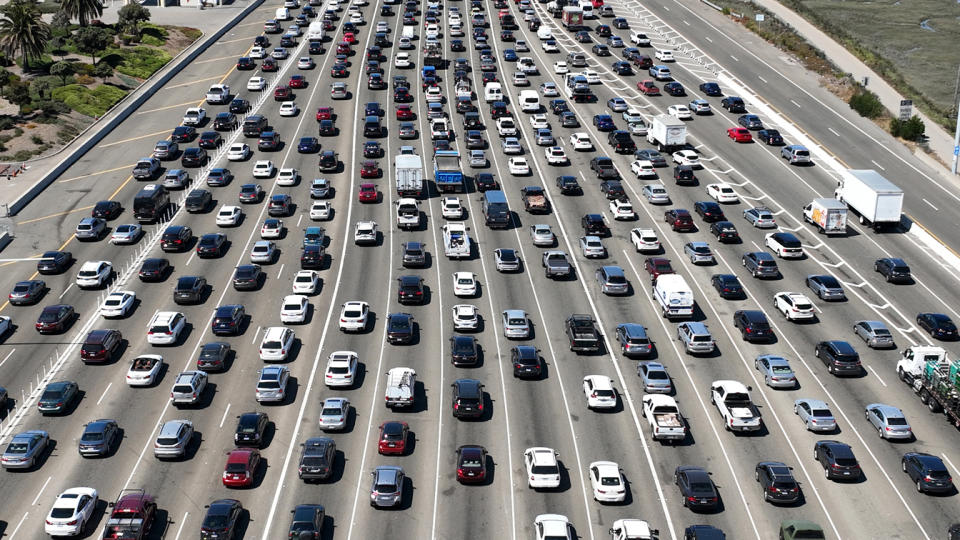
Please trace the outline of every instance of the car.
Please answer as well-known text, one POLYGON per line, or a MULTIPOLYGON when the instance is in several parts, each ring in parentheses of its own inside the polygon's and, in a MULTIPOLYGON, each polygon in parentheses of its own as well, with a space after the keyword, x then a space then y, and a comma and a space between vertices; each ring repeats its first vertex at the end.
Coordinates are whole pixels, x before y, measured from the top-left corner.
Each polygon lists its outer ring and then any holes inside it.
POLYGON ((39 430, 21 432, 13 436, 0 457, 0 465, 5 469, 31 469, 35 467, 49 446, 50 440, 49 434, 45 431, 39 430))
POLYGON ((193 303, 202 303, 207 287, 207 283, 206 279, 200 276, 180 276, 177 280, 173 293, 174 302, 179 305, 193 303))
POLYGON ((297 64, 297 68, 302 70, 309 69, 313 69, 316 65, 312 58, 308 56, 304 56, 299 58, 297 64))
POLYGON ((702 165, 700 161, 699 156, 695 151, 686 149, 671 153, 672 161, 678 165, 687 165, 696 169, 702 168, 702 165))
POLYGON ((289 379, 289 369, 285 366, 275 366, 271 365, 262 367, 258 372, 259 376, 255 389, 255 395, 258 403, 271 402, 284 402, 286 395, 287 387, 289 379))
MULTIPOLYGON (((593 124, 597 129, 599 131, 612 131, 616 129, 616 127, 611 116, 607 114, 598 114, 593 116, 593 124)), ((628 109, 627 105, 624 101, 623 106, 620 110, 614 112, 621 112, 628 109)))
POLYGON ((378 226, 376 222, 372 221, 357 221, 354 232, 354 242, 358 245, 375 245, 378 240, 378 226))
POLYGON ((232 282, 235 290, 254 290, 258 289, 265 276, 260 266, 255 264, 238 265, 235 269, 232 282))
POLYGON ((805 147, 801 145, 791 145, 781 148, 781 157, 787 160, 792 165, 798 164, 801 165, 807 165, 812 163, 809 150, 805 147))
MULTIPOLYGON (((532 447, 524 450, 524 461, 528 487, 535 490, 546 489, 555 489, 560 487, 560 466, 558 460, 559 455, 554 449, 546 447, 532 447)), ((552 535, 548 537, 541 535, 541 531, 549 533, 535 523, 541 540, 556 537, 552 535)), ((569 524, 565 527, 569 530, 569 524)), ((573 540, 569 536, 567 540, 573 540)))
MULTIPOLYGON (((208 372, 215 371, 222 371, 226 369, 228 360, 231 354, 231 347, 229 343, 223 342, 212 342, 201 345, 197 361, 197 369, 208 372)), ((243 321, 241 316, 238 322, 243 321)))
POLYGON ((30 305, 35 304, 40 301, 47 291, 47 286, 43 280, 32 280, 16 282, 8 296, 8 302, 13 305, 30 305))
POLYGON ((574 540, 576 537, 573 531, 573 527, 566 516, 555 514, 543 514, 535 516, 534 525, 537 540, 574 540))
POLYGON ((768 145, 772 145, 776 146, 784 144, 784 140, 778 130, 772 129, 760 129, 756 135, 760 141, 768 145))
POLYGON ((244 447, 248 446, 259 447, 263 445, 265 435, 270 422, 268 415, 262 412, 249 412, 237 416, 238 420, 234 436, 234 444, 238 447, 244 447))
POLYGON ((863 370, 859 356, 855 349, 847 342, 838 340, 831 340, 829 341, 821 341, 816 344, 814 351, 815 357, 819 358, 828 369, 829 373, 836 376, 847 375, 858 376, 862 374, 863 370))
POLYGON ((240 114, 244 114, 250 111, 251 106, 248 100, 241 98, 235 98, 230 102, 229 109, 230 113, 240 114))
POLYGON ((556 238, 549 224, 533 224, 529 228, 531 239, 535 246, 551 247, 556 243, 556 238))
POLYGON ((796 387, 798 383, 795 373, 787 360, 781 356, 770 354, 756 356, 754 364, 756 369, 763 375, 765 384, 772 388, 779 388, 792 389, 796 387))
POLYGON ((830 440, 822 440, 816 442, 814 446, 814 457, 823 468, 825 477, 832 480, 858 480, 861 476, 861 468, 850 446, 842 442, 830 440))
POLYGON ((280 318, 281 322, 285 324, 298 323, 303 323, 306 321, 309 305, 307 297, 302 295, 286 295, 281 303, 280 318))
POLYGON ((727 136, 735 142, 740 143, 748 143, 752 142, 752 136, 750 132, 747 128, 739 127, 733 127, 726 129, 727 136))
POLYGON ((607 100, 607 106, 611 111, 619 113, 629 110, 629 105, 623 98, 619 97, 613 97, 607 100))
POLYGON ((230 161, 244 161, 251 156, 252 152, 249 146, 244 143, 235 143, 230 146, 227 153, 227 159, 230 161))
POLYGON ((455 272, 452 276, 453 279, 454 295, 460 297, 475 296, 478 291, 478 286, 475 275, 470 272, 464 272, 455 272))
POLYGON ((349 399, 341 397, 325 398, 320 408, 319 428, 324 431, 339 430, 346 428, 350 410, 350 403, 349 399))
POLYGON ((643 94, 649 96, 657 96, 661 95, 659 87, 657 87, 654 81, 650 79, 645 79, 637 82, 637 89, 643 94))
POLYGON ((760 130, 764 128, 763 124, 761 120, 757 115, 751 114, 746 114, 738 117, 737 122, 740 126, 749 130, 760 130))
POLYGON ((121 333, 117 330, 110 330, 102 329, 100 330, 91 330, 87 335, 80 349, 80 358, 85 363, 110 363, 121 350, 123 339, 121 333))
POLYGON ((621 267, 612 265, 603 265, 595 271, 595 277, 600 289, 601 293, 608 295, 617 295, 628 294, 630 291, 630 285, 621 267))
MULTIPOLYGON (((173 142, 188 142, 194 139, 196 135, 196 128, 192 126, 183 125, 175 128, 170 137, 173 142)), ((168 158, 172 160, 172 155, 168 158)))
POLYGON ((764 312, 757 310, 737 310, 733 315, 734 326, 739 329, 743 340, 752 343, 760 341, 773 341, 775 338, 775 334, 768 321, 764 312))
POLYGON ((722 298, 728 299, 731 298, 740 298, 744 296, 744 290, 737 277, 732 274, 716 274, 711 277, 711 284, 722 298))
POLYGON ((90 217, 88 218, 83 218, 76 227, 74 235, 79 240, 99 240, 106 233, 107 227, 106 222, 103 218, 90 217))
POLYGON ((860 337, 870 348, 895 348, 896 346, 892 334, 884 323, 880 321, 861 320, 855 322, 853 326, 854 333, 860 337))
POLYGON ((284 230, 284 225, 282 220, 275 218, 266 218, 264 221, 260 229, 260 237, 263 239, 280 239, 284 230))
POLYGON ((594 500, 606 503, 620 503, 625 501, 626 497, 626 482, 621 469, 617 463, 609 461, 597 461, 590 463, 588 470, 588 475, 590 479, 594 500))
MULTIPOLYGON (((253 178, 271 178, 277 170, 271 160, 259 160, 255 162, 252 173, 253 178)), ((241 202, 258 202, 262 198, 263 192, 262 188, 256 192, 256 196, 245 200, 241 200, 241 202)), ((240 188, 243 192, 243 187, 253 185, 260 186, 256 184, 246 184, 240 188)))
POLYGON ((346 332, 350 331, 359 332, 366 330, 369 313, 369 305, 363 301, 348 301, 342 305, 341 314, 339 320, 339 326, 340 330, 346 332))
POLYGON ((526 158, 514 156, 508 159, 508 167, 511 174, 517 176, 524 176, 530 174, 530 168, 526 158))
POLYGON ((865 417, 872 425, 882 439, 912 440, 914 436, 913 432, 902 411, 898 408, 892 406, 879 403, 868 404, 865 408, 865 417))
POLYGON ((665 187, 659 183, 654 183, 652 184, 645 184, 641 190, 641 195, 646 198, 649 203, 654 204, 669 204, 671 201, 665 187))
POLYGON ((574 149, 575 150, 593 150, 593 145, 588 134, 583 132, 577 132, 570 135, 569 142, 574 149))
POLYGON ((313 538, 318 539, 322 537, 325 517, 325 510, 322 505, 314 504, 299 504, 291 511, 292 515, 291 523, 289 527, 288 538, 313 538))
POLYGON ((77 274, 75 282, 78 287, 82 289, 101 288, 110 280, 113 275, 113 269, 112 264, 108 261, 88 261, 81 266, 77 274))
MULTIPOLYGON (((360 183, 358 190, 358 202, 365 203, 375 203, 379 201, 380 195, 376 185, 372 183, 360 183)), ((371 166, 374 170, 378 170, 375 162, 364 162, 361 166, 361 178, 369 177, 373 175, 369 171, 371 166)))
POLYGON ((697 229, 688 210, 679 208, 668 210, 664 213, 664 221, 669 224, 669 225, 673 231, 687 232, 691 232, 697 229))
POLYGON ((294 331, 285 327, 267 327, 264 331, 262 339, 259 346, 259 358, 264 361, 282 361, 286 360, 295 345, 296 337, 294 331))
POLYGON ((501 323, 503 327, 504 337, 510 339, 528 339, 530 335, 530 326, 527 314, 523 310, 510 309, 502 312, 502 318, 501 323))
POLYGON ((919 452, 909 452, 904 454, 901 460, 901 468, 915 484, 917 491, 921 493, 952 493, 955 489, 949 472, 940 457, 931 454, 919 452))
POLYGON ((354 385, 359 367, 357 353, 352 351, 335 351, 330 354, 327 360, 324 378, 324 384, 329 387, 350 387, 354 385))
POLYGON ((206 388, 208 380, 208 374, 201 370, 182 371, 177 375, 174 381, 170 396, 171 403, 177 407, 188 405, 194 405, 198 404, 206 388))
POLYGON ((456 475, 458 482, 465 484, 473 484, 486 482, 487 478, 487 464, 488 456, 485 448, 478 445, 463 445, 457 448, 456 475))
POLYGON ((120 429, 116 421, 107 419, 96 420, 84 425, 84 429, 78 442, 78 450, 81 457, 95 456, 104 457, 108 455, 115 449, 116 445, 122 437, 120 429))
POLYGON ((719 506, 719 494, 710 474, 704 468, 692 466, 680 466, 675 469, 674 476, 674 483, 678 486, 682 499, 683 507, 714 511, 719 506))
POLYGON ((257 76, 249 78, 246 88, 249 91, 253 91, 257 92, 265 89, 267 85, 267 82, 265 78, 257 76))
POLYGON ((426 301, 424 292, 423 279, 418 276, 412 275, 403 275, 398 278, 397 299, 398 303, 403 304, 422 304, 426 301))
POLYGON ((703 263, 708 264, 713 264, 716 262, 712 251, 706 242, 689 242, 684 245, 683 250, 684 254, 689 257, 691 264, 699 264, 703 263))
POLYGON ((315 270, 299 270, 294 276, 292 290, 294 294, 302 294, 307 295, 316 293, 319 286, 320 286, 319 275, 315 270))
MULTIPOLYGON (((243 213, 241 207, 230 205, 223 205, 218 211, 216 215, 216 224, 222 227, 238 225, 243 217, 243 213)), ((212 240, 209 237, 202 248, 198 243, 198 250, 207 251, 206 244, 212 240)))
POLYGON ((77 383, 72 381, 57 381, 46 384, 37 402, 37 408, 41 415, 64 414, 70 411, 81 396, 79 387, 77 383))
POLYGON ((904 260, 900 258, 887 257, 879 259, 874 262, 874 271, 881 274, 888 283, 909 283, 913 282, 910 268, 904 260))
POLYGON ((372 478, 372 483, 369 496, 370 504, 373 508, 395 507, 403 504, 403 498, 405 479, 405 474, 402 467, 396 466, 377 466, 371 474, 372 478))
POLYGON ((215 538, 236 538, 238 521, 243 513, 242 503, 234 499, 218 499, 205 506, 206 512, 200 528, 200 537, 205 540, 215 538))
POLYGON ((72 305, 58 304, 57 305, 45 306, 38 317, 35 327, 38 333, 45 334, 56 333, 60 333, 66 330, 68 324, 74 320, 77 316, 72 305))
POLYGON ((565 195, 573 195, 582 193, 582 189, 578 182, 577 177, 568 175, 557 176, 555 182, 561 193, 565 195))
POLYGON ((957 328, 949 316, 941 313, 919 313, 916 318, 917 326, 926 331, 933 337, 940 340, 948 340, 952 341, 958 338, 957 328))
POLYGON ((479 347, 475 338, 471 336, 455 335, 449 338, 450 344, 450 351, 451 363, 456 367, 477 365, 479 361, 479 347))
POLYGON ((726 219, 722 209, 718 203, 711 201, 699 201, 694 204, 695 211, 705 222, 710 223, 718 221, 725 221, 726 219))
POLYGON ((767 207, 759 206, 761 207, 754 207, 744 210, 743 215, 744 219, 751 223, 755 228, 776 228, 777 224, 773 212, 767 207))
POLYGON ((732 186, 726 183, 714 183, 706 185, 706 193, 718 203, 735 203, 739 202, 739 198, 732 186))
POLYGON ((669 394, 673 392, 672 382, 665 366, 658 362, 652 361, 639 361, 637 367, 637 374, 641 381, 644 392, 652 394, 669 394))
POLYGON ((162 258, 149 258, 144 260, 138 272, 138 276, 141 281, 162 281, 170 272, 172 268, 168 259, 162 258))
POLYGON ((51 536, 77 536, 82 535, 88 524, 94 517, 99 501, 97 489, 86 487, 75 487, 66 490, 57 496, 44 521, 44 527, 45 533, 51 536))
POLYGON ((836 420, 827 403, 814 399, 802 398, 795 400, 793 409, 795 413, 804 424, 807 430, 829 432, 836 430, 837 426, 836 420))
POLYGON ((820 300, 845 300, 846 298, 841 284, 834 276, 828 275, 808 275, 805 282, 808 288, 815 292, 820 300))
POLYGON ((774 295, 774 307, 783 314, 786 319, 791 321, 802 320, 811 320, 816 318, 812 302, 803 294, 794 292, 779 292, 774 295))
POLYGON ((618 400, 616 391, 613 386, 610 378, 603 375, 589 375, 583 378, 583 389, 587 402, 588 409, 612 409, 617 407, 618 400))
POLYGON ((800 501, 802 497, 799 485, 793 476, 792 468, 781 462, 764 461, 757 464, 755 468, 755 478, 760 486, 763 497, 766 502, 778 504, 791 504, 800 501))
POLYGON ((45 275, 50 274, 57 274, 62 272, 70 265, 73 260, 72 253, 65 251, 46 251, 39 257, 36 268, 37 273, 45 275))

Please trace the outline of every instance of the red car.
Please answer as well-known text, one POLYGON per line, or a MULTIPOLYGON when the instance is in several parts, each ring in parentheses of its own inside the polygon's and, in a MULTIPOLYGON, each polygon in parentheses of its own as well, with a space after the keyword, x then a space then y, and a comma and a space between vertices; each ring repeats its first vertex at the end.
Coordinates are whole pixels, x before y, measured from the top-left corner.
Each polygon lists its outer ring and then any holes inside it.
POLYGON ((741 127, 732 127, 727 129, 727 133, 728 137, 739 143, 747 143, 752 142, 752 136, 749 130, 745 128, 741 127))
POLYGON ((223 485, 227 487, 247 487, 252 485, 255 473, 260 461, 260 455, 259 450, 252 448, 244 448, 242 449, 236 449, 229 452, 222 478, 223 485))
POLYGON ((684 209, 672 209, 665 212, 664 216, 665 222, 669 224, 673 231, 691 232, 696 230, 696 228, 692 217, 688 211, 684 209))
POLYGON ((364 183, 360 185, 358 195, 358 201, 363 203, 370 202, 377 202, 379 196, 376 185, 371 183, 364 183))
POLYGON ((301 89, 307 87, 307 82, 306 78, 302 75, 297 74, 291 76, 288 85, 291 88, 301 89))
POLYGON ((356 42, 356 37, 354 33, 350 32, 346 32, 343 37, 344 41, 350 44, 352 44, 356 42))
POLYGON ((261 70, 265 72, 276 72, 278 69, 278 64, 273 58, 267 58, 263 60, 261 66, 261 70))
POLYGON ((486 479, 486 471, 487 452, 484 447, 477 445, 465 445, 457 448, 457 480, 462 483, 483 483, 486 479))
POLYGON ((399 120, 411 120, 415 117, 411 105, 398 105, 396 109, 396 118, 399 120))
POLYGON ((374 161, 364 161, 361 165, 360 173, 362 178, 378 178, 380 173, 378 164, 374 161))
POLYGON ((334 112, 332 107, 319 107, 317 111, 316 118, 318 122, 325 119, 333 119, 334 112))
POLYGON ((276 87, 274 93, 274 97, 276 101, 287 101, 291 99, 292 93, 291 89, 288 86, 280 85, 276 87))
POLYGON ((675 273, 672 268, 670 259, 658 257, 652 257, 645 259, 644 268, 651 276, 651 280, 655 281, 660 275, 667 274, 671 274, 675 273))
POLYGON ((406 443, 409 433, 409 428, 407 422, 395 421, 388 421, 380 424, 380 435, 378 441, 378 452, 382 455, 404 455, 406 448, 406 443))
POLYGON ((660 90, 655 84, 652 80, 647 79, 637 83, 637 87, 639 91, 646 95, 655 96, 660 96, 660 90))
POLYGON ((342 41, 337 44, 337 54, 350 54, 351 50, 350 42, 342 41))

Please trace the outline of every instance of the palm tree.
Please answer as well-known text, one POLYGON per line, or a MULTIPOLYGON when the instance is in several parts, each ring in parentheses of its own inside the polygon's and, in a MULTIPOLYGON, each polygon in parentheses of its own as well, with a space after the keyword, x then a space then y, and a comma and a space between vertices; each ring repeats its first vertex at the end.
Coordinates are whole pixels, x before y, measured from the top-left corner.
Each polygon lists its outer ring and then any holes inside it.
POLYGON ((28 69, 30 59, 40 58, 45 50, 47 43, 51 38, 51 30, 48 24, 41 19, 41 13, 34 2, 30 0, 14 0, 0 9, 1 16, 0 21, 0 50, 12 57, 21 56, 24 70, 28 69))
POLYGON ((101 0, 63 0, 61 4, 61 10, 68 14, 71 19, 77 19, 81 27, 86 27, 92 19, 99 18, 103 13, 103 4, 101 0))

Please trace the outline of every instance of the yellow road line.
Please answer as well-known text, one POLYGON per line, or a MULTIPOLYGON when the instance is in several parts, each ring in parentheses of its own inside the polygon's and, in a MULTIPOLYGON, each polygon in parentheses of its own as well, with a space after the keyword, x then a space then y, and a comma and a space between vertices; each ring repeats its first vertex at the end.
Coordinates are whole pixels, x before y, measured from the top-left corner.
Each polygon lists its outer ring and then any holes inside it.
POLYGON ((17 226, 41 221, 48 219, 92 209, 94 205, 82 207, 66 211, 60 212, 37 218, 33 218, 28 220, 22 221, 16 223, 17 226))
POLYGON ((903 213, 911 220, 912 224, 918 226, 944 247, 948 250, 955 256, 960 258, 960 254, 945 242, 929 229, 923 225, 918 221, 911 215, 905 212, 903 213))
POLYGON ((138 115, 143 114, 162 111, 194 104, 196 102, 192 101, 186 102, 152 109, 140 111, 137 112, 138 115))
POLYGON ((219 79, 215 75, 214 77, 210 77, 196 80, 175 85, 163 87, 165 91, 166 90, 189 86, 199 83, 207 81, 219 79))
POLYGON ((195 65, 208 63, 229 59, 235 59, 238 57, 234 56, 223 56, 225 57, 221 57, 209 59, 192 63, 195 65))
POLYGON ((255 36, 249 36, 251 37, 239 38, 230 40, 222 41, 218 41, 215 45, 228 44, 238 42, 247 41, 251 41, 253 40, 255 36))
POLYGON ((129 142, 146 138, 152 137, 163 134, 168 134, 172 131, 168 129, 169 130, 164 130, 126 139, 106 144, 99 145, 98 148, 105 148, 126 143, 129 142))
MULTIPOLYGON (((71 235, 60 247, 57 251, 62 251, 75 239, 75 235, 71 233, 71 235)), ((27 280, 33 280, 39 275, 39 271, 35 271, 27 280)), ((9 306, 9 300, 6 300, 0 308, 1 313, 5 308, 9 306)), ((43 254, 39 254, 35 256, 38 257, 43 254)), ((12 264, 10 263, 4 263, 7 264, 12 264)))
POLYGON ((99 171, 65 179, 57 181, 59 183, 66 183, 107 173, 130 168, 135 166, 135 164, 130 164, 110 169, 99 171))

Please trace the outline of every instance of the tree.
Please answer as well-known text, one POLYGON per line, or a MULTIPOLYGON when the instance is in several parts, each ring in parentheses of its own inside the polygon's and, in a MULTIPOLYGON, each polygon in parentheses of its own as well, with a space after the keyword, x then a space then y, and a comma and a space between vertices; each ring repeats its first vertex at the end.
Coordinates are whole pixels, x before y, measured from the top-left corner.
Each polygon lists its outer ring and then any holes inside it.
POLYGON ((53 63, 49 70, 50 74, 61 78, 63 86, 67 84, 67 78, 75 72, 72 64, 64 61, 53 63))
POLYGON ((94 69, 93 75, 99 78, 103 79, 105 84, 107 79, 112 76, 114 72, 114 68, 107 62, 100 62, 94 69))
POLYGON ((29 69, 29 60, 41 57, 51 36, 51 31, 49 25, 41 19, 41 13, 34 2, 27 0, 13 0, 0 10, 3 17, 0 21, 0 49, 9 56, 14 57, 18 54, 22 57, 22 67, 25 70, 29 69))
POLYGON ((151 14, 148 9, 137 3, 130 3, 120 8, 118 12, 118 24, 129 33, 135 35, 140 36, 140 24, 150 20, 151 14))
POLYGON ((869 118, 875 118, 881 115, 884 111, 884 107, 878 96, 874 93, 861 87, 856 93, 851 96, 848 102, 850 107, 858 112, 862 116, 869 118))
POLYGON ((30 85, 34 91, 35 91, 39 98, 41 100, 45 99, 45 94, 50 93, 51 85, 49 80, 41 78, 36 78, 31 81, 30 85))
POLYGON ((4 89, 10 84, 11 80, 11 76, 12 74, 8 71, 4 69, 0 69, 0 95, 4 95, 4 89))
POLYGON ((22 115, 24 106, 29 105, 32 101, 29 90, 29 86, 21 82, 18 82, 11 85, 8 93, 6 97, 8 101, 16 105, 20 108, 20 112, 22 115))
POLYGON ((74 37, 75 44, 79 50, 90 55, 93 63, 96 64, 96 54, 105 49, 113 40, 113 36, 105 29, 92 27, 80 28, 76 33, 74 37))
POLYGON ((66 12, 62 10, 58 10, 53 16, 50 24, 51 28, 55 30, 68 31, 70 24, 70 16, 66 12))
POLYGON ((63 0, 61 4, 61 10, 67 14, 71 20, 77 19, 81 27, 87 27, 90 21, 103 15, 103 3, 99 0, 63 0))
POLYGON ((891 119, 889 128, 892 135, 902 138, 909 141, 919 141, 925 133, 925 124, 918 116, 914 115, 909 119, 905 121, 901 121, 897 118, 891 119))

